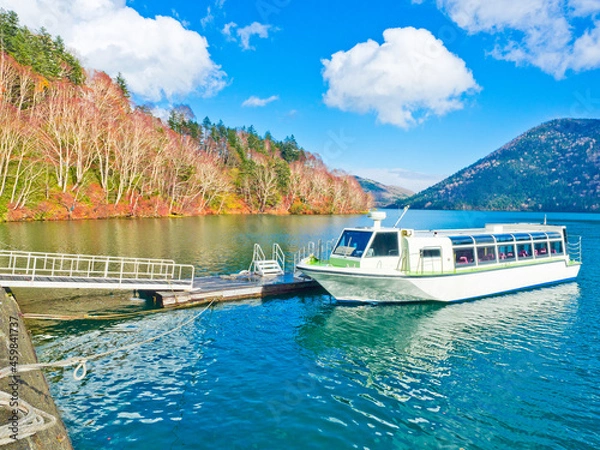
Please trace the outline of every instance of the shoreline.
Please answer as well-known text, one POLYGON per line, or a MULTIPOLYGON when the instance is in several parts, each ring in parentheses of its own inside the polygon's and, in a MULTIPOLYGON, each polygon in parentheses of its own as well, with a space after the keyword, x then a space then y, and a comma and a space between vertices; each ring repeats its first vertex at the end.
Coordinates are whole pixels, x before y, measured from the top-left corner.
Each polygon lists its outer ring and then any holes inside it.
MULTIPOLYGON (((76 222, 110 220, 166 219, 177 219, 197 217, 218 216, 272 216, 276 217, 291 216, 295 216, 299 217, 306 216, 346 216, 367 214, 369 210, 362 210, 342 212, 321 212, 309 211, 301 213, 294 213, 284 210, 274 210, 262 212, 253 212, 238 210, 222 212, 211 211, 195 214, 140 215, 112 215, 95 217, 87 216, 59 216, 51 218, 38 218, 26 217, 19 219, 10 220, 5 218, 0 220, 0 224, 46 222, 52 223, 59 222, 76 222)), ((443 212, 486 213, 510 213, 554 215, 559 214, 582 214, 596 216, 600 217, 600 211, 583 211, 579 210, 569 211, 537 210, 488 209, 445 209, 423 208, 410 208, 414 211, 443 212)), ((378 208, 371 208, 371 210, 383 210, 400 211, 402 208, 390 207, 380 207, 378 208)))
POLYGON ((89 221, 112 220, 127 220, 150 219, 178 219, 196 217, 219 216, 277 216, 281 217, 286 216, 344 216, 365 214, 369 211, 354 211, 339 213, 321 213, 313 212, 297 214, 284 211, 260 212, 248 212, 235 211, 229 212, 216 213, 212 212, 197 214, 193 214, 147 215, 140 216, 126 215, 120 215, 96 217, 62 217, 38 219, 30 217, 16 220, 1 219, 0 223, 9 224, 7 223, 62 222, 74 222, 89 221))

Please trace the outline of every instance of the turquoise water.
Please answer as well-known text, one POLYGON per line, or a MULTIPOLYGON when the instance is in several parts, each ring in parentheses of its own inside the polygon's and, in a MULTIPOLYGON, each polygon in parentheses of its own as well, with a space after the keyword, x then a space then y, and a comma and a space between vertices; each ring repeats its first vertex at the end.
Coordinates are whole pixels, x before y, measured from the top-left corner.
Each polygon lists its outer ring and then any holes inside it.
MULTIPOLYGON (((551 214, 547 222, 567 224, 570 234, 583 236, 584 262, 578 282, 458 304, 423 304, 351 307, 336 305, 327 295, 311 294, 213 306, 192 323, 163 339, 89 363, 89 374, 81 381, 74 381, 70 371, 56 370, 46 374, 76 449, 283 448, 398 449, 411 448, 488 449, 539 448, 600 449, 600 306, 600 215, 551 214)), ((75 238, 93 227, 101 238, 122 223, 123 254, 135 252, 138 237, 152 243, 134 256, 162 256, 169 246, 180 262, 202 263, 205 274, 246 268, 250 257, 236 250, 254 241, 277 241, 291 248, 305 240, 334 237, 343 225, 366 225, 369 221, 359 216, 327 218, 203 218, 147 222, 96 222, 63 226, 71 234, 58 240, 64 248, 87 248, 75 238)), ((94 354, 149 338, 199 314, 200 308, 149 315, 119 321, 51 323, 30 322, 41 361, 94 354)), ((402 225, 423 228, 482 226, 486 222, 544 220, 541 214, 438 212, 410 211, 402 225)), ((19 236, 21 245, 29 245, 42 227, 35 223, 36 231, 0 229, 0 236, 19 236)), ((105 251, 115 243, 108 238, 105 251)), ((131 306, 110 306, 123 311, 131 306)))

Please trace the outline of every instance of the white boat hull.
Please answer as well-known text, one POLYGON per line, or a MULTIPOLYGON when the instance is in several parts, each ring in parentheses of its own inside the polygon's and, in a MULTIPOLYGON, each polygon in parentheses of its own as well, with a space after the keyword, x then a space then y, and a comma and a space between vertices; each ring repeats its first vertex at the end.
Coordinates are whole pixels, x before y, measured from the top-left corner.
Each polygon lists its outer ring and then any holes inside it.
POLYGON ((500 267, 489 270, 478 270, 431 276, 421 275, 406 275, 394 270, 368 271, 362 269, 300 264, 297 268, 318 282, 334 297, 340 301, 367 302, 374 303, 432 301, 453 302, 500 294, 515 291, 575 280, 580 268, 580 264, 569 264, 563 259, 535 264, 500 267))

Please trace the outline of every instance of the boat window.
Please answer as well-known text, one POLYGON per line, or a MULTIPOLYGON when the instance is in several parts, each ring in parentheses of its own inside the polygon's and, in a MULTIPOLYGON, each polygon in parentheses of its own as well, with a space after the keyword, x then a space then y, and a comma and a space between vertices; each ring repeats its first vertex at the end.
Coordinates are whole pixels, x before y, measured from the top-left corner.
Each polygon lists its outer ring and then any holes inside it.
POLYGON ((548 249, 547 242, 535 242, 534 245, 534 254, 536 258, 540 258, 547 257, 548 255, 548 249))
POLYGON ((527 241, 531 239, 531 236, 527 233, 517 233, 513 235, 516 241, 527 241))
POLYGON ((494 237, 491 235, 475 235, 477 236, 473 236, 475 240, 476 243, 479 244, 494 243, 494 237))
POLYGON ((562 237, 562 235, 560 233, 556 232, 548 232, 546 233, 549 239, 561 239, 562 237))
POLYGON ((498 257, 502 263, 503 262, 513 261, 516 259, 515 256, 515 248, 513 244, 508 244, 510 245, 499 245, 498 248, 498 257))
POLYGON ((477 252, 478 262, 481 264, 487 264, 496 262, 495 250, 495 246, 477 246, 477 252))
POLYGON ((498 243, 511 242, 515 241, 513 235, 509 234, 498 234, 493 236, 495 237, 495 238, 498 243))
POLYGON ((421 249, 420 254, 421 258, 437 258, 441 257, 441 249, 439 248, 428 248, 424 249, 421 249))
POLYGON ((372 235, 372 232, 351 230, 345 230, 339 240, 333 252, 334 255, 358 257, 361 257, 372 235))
POLYGON ((561 255, 563 254, 563 250, 562 241, 553 241, 551 242, 550 243, 550 251, 553 256, 556 255, 561 255))
POLYGON ((521 244, 517 244, 517 255, 519 260, 526 259, 534 257, 533 256, 532 248, 530 243, 525 243, 521 244))
POLYGON ((384 232, 386 233, 379 232, 375 236, 371 245, 369 249, 367 250, 366 257, 398 256, 398 236, 397 232, 384 232))
POLYGON ((547 238, 546 233, 540 232, 535 232, 530 234, 533 240, 546 240, 547 238))
POLYGON ((475 264, 474 257, 474 249, 471 247, 467 248, 454 248, 455 262, 456 267, 463 267, 475 264))
POLYGON ((467 235, 460 235, 456 236, 449 236, 449 238, 452 242, 453 246, 474 244, 473 243, 473 239, 471 236, 467 235))

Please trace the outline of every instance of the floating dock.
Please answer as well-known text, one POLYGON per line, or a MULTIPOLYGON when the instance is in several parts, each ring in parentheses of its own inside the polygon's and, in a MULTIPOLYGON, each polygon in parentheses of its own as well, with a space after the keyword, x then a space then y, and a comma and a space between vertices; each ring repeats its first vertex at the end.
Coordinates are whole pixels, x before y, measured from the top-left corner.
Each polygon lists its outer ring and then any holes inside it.
POLYGON ((291 273, 268 277, 262 277, 254 275, 240 275, 201 277, 194 280, 193 289, 189 291, 139 291, 140 297, 153 300, 157 307, 165 308, 176 307, 213 302, 220 302, 256 298, 261 298, 269 296, 290 294, 310 289, 320 289, 319 285, 313 279, 302 277, 296 277, 291 273))

